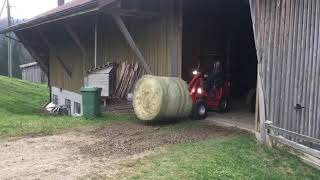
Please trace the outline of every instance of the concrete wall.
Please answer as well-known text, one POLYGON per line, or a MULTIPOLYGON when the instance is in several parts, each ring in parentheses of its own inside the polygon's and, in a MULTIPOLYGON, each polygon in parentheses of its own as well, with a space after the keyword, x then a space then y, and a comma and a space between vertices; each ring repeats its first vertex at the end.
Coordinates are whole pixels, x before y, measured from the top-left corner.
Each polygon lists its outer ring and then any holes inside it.
POLYGON ((73 92, 61 89, 57 87, 53 87, 51 88, 52 92, 52 99, 55 94, 58 98, 58 105, 62 106, 65 105, 65 100, 67 99, 71 101, 71 110, 70 112, 72 116, 82 116, 83 112, 82 103, 82 95, 78 93, 73 92), (79 103, 81 106, 81 114, 75 114, 75 109, 74 102, 79 103))

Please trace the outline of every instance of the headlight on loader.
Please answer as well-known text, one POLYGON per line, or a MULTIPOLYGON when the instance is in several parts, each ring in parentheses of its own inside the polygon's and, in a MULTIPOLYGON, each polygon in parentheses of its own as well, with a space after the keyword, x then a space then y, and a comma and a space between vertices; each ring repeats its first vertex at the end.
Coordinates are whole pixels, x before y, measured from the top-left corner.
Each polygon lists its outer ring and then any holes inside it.
POLYGON ((196 69, 194 72, 193 70, 193 75, 197 75, 198 73, 198 71, 196 69))

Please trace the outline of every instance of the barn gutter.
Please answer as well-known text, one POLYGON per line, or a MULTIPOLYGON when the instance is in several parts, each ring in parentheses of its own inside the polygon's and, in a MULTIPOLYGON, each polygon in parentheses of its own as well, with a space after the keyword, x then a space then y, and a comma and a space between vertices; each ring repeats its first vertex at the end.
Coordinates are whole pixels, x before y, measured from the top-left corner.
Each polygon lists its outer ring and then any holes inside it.
POLYGON ((98 34, 98 18, 97 16, 95 23, 94 32, 95 30, 94 34, 95 32, 95 43, 94 48, 95 46, 94 55, 94 68, 97 68, 97 52, 98 46, 97 48, 98 44, 98 40, 97 42, 98 34))

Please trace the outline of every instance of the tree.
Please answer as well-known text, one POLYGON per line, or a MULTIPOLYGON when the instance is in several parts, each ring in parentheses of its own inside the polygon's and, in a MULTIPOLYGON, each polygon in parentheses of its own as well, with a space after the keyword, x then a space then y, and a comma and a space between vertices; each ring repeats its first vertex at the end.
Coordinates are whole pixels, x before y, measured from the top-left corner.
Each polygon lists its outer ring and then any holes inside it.
MULTIPOLYGON (((12 40, 12 63, 13 67, 12 74, 13 72, 13 77, 17 78, 21 78, 21 70, 19 66, 19 65, 32 62, 34 61, 30 54, 29 54, 21 43, 16 41, 12 40)), ((8 48, 7 39, 4 35, 0 35, 0 75, 7 76, 8 74, 8 48)), ((0 27, 6 27, 7 25, 7 21, 3 19, 1 20, 0 21, 0 27)), ((14 20, 14 24, 22 21, 16 20, 14 20)), ((17 38, 14 34, 10 35, 15 39, 17 39, 17 38)))

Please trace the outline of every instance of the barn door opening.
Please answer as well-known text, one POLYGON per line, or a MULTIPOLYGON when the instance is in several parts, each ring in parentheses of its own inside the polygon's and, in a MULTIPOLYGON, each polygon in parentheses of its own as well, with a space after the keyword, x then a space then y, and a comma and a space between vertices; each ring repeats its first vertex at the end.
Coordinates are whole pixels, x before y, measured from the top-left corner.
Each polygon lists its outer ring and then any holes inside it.
POLYGON ((183 30, 182 69, 182 78, 189 82, 193 77, 192 71, 199 67, 203 73, 210 73, 212 66, 212 60, 208 56, 214 55, 213 58, 218 59, 222 62, 223 68, 223 72, 231 83, 230 112, 222 114, 214 112, 209 113, 209 119, 220 119, 223 121, 241 126, 243 126, 248 129, 255 129, 255 118, 254 114, 256 85, 257 81, 257 58, 253 30, 249 0, 203 0, 199 1, 189 0, 183 0, 183 30))

